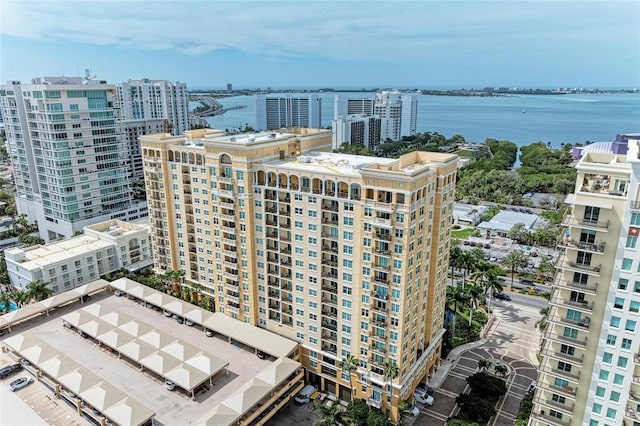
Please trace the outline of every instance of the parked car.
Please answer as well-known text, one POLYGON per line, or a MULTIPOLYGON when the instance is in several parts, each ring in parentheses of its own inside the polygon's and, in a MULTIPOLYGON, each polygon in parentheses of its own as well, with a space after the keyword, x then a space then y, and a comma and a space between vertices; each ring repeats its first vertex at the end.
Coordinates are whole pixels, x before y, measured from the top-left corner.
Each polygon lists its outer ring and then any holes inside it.
POLYGON ((115 290, 114 295, 118 297, 120 297, 124 295, 124 293, 120 290, 115 290))
POLYGON ((194 322, 193 321, 189 319, 185 319, 185 324, 188 326, 193 326, 194 324, 194 322))
POLYGON ((509 295, 502 292, 497 292, 493 294, 493 297, 500 300, 511 301, 511 297, 509 295))
POLYGON ((173 391, 175 389, 175 385, 172 381, 168 380, 165 380, 165 388, 170 391, 173 391))
POLYGON ((8 377, 16 373, 22 369, 22 365, 20 364, 12 364, 14 365, 9 365, 0 369, 0 378, 3 379, 8 377))
POLYGON ((310 402, 310 398, 313 393, 317 391, 317 390, 316 386, 309 384, 310 385, 306 385, 294 399, 294 403, 297 405, 302 405, 306 404, 310 402))
POLYGON ((215 332, 209 329, 206 329, 205 331, 205 335, 208 337, 213 337, 215 334, 215 332))
POLYGON ((527 393, 535 392, 534 391, 537 386, 537 382, 536 380, 532 380, 529 385, 527 389, 527 393))
POLYGON ((419 409, 413 405, 412 404, 409 408, 409 413, 415 417, 417 417, 420 413, 419 409))
POLYGON ((428 394, 427 394, 426 390, 420 388, 416 388, 414 392, 414 397, 415 401, 419 402, 419 403, 431 406, 434 404, 434 397, 428 394))
POLYGON ((265 353, 261 351, 257 351, 256 355, 257 355, 258 358, 262 360, 266 359, 266 355, 265 353))
POLYGON ((163 313, 164 316, 168 318, 172 317, 173 314, 171 312, 164 310, 163 313))
POLYGON ((28 385, 34 381, 35 380, 31 377, 22 377, 20 378, 15 380, 10 383, 9 388, 10 390, 14 392, 28 385))
POLYGON ((417 389, 421 389, 425 391, 428 395, 433 395, 434 391, 433 388, 432 388, 424 383, 423 384, 422 382, 418 384, 417 389))

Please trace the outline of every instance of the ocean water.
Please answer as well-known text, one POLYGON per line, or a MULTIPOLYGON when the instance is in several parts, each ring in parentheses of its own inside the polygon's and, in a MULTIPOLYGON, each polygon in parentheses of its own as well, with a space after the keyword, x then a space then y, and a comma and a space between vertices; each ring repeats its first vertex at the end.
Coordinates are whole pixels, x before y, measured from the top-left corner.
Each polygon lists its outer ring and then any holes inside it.
MULTIPOLYGON (((438 132, 448 137, 458 134, 471 142, 481 142, 488 138, 509 140, 519 145, 526 145, 536 141, 550 142, 552 146, 558 147, 563 143, 581 143, 613 140, 618 133, 640 132, 640 94, 583 94, 579 95, 523 95, 508 97, 462 97, 418 95, 417 132, 438 132)), ((224 114, 206 119, 212 128, 227 129, 242 127, 246 124, 255 127, 255 109, 253 96, 237 96, 218 100, 226 107, 243 106, 247 108, 228 111, 224 114)), ((333 118, 334 93, 321 93, 322 103, 322 127, 330 126, 333 118)), ((353 97, 373 97, 373 93, 358 93, 348 94, 353 97)), ((200 104, 191 102, 192 109, 200 104)))

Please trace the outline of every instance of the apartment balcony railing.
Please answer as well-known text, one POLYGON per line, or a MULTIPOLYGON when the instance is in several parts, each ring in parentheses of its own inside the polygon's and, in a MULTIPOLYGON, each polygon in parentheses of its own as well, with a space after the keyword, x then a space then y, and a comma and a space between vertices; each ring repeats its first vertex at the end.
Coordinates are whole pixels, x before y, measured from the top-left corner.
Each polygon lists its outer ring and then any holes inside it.
POLYGON ((336 323, 332 323, 325 321, 322 322, 322 327, 330 330, 337 331, 337 327, 338 328, 336 323))
MULTIPOLYGON (((546 426, 548 425, 553 426, 569 426, 571 421, 566 421, 563 419, 559 419, 555 417, 548 415, 544 409, 542 413, 536 414, 532 413, 531 416, 533 420, 533 424, 542 424, 546 426), (536 423, 537 420, 540 423, 536 423)), ((566 417, 570 420, 572 418, 569 416, 566 417)))
POLYGON ((338 224, 338 220, 337 218, 333 219, 329 218, 322 218, 322 221, 320 221, 324 224, 329 224, 336 225, 338 224))
POLYGON ((544 398, 540 397, 536 397, 533 402, 538 405, 547 407, 552 409, 561 411, 566 414, 571 415, 573 414, 573 410, 574 404, 568 403, 563 404, 558 402, 551 399, 544 398))
POLYGON ((563 344, 568 344, 577 347, 581 349, 586 349, 587 336, 583 336, 575 339, 553 332, 551 332, 544 336, 546 339, 563 344))
POLYGON ((600 274, 601 265, 594 265, 579 263, 572 261, 568 260, 566 256, 555 266, 560 269, 565 269, 570 271, 577 272, 585 273, 591 275, 599 276, 600 274))
POLYGON ((338 204, 322 203, 322 209, 331 211, 336 212, 338 212, 339 206, 338 208, 338 204))
POLYGON ((378 217, 374 217, 376 218, 373 218, 373 224, 376 225, 381 226, 390 227, 392 226, 392 222, 391 219, 387 219, 378 217))
POLYGON ((382 407, 382 402, 381 400, 377 400, 373 398, 369 397, 368 399, 367 397, 367 405, 372 406, 379 409, 382 407))
POLYGON ((557 323, 570 326, 583 328, 584 329, 588 329, 590 324, 590 317, 583 318, 577 321, 557 316, 552 316, 554 317, 549 317, 548 321, 552 323, 557 323))
POLYGON ((539 371, 564 378, 572 382, 577 383, 579 382, 580 375, 578 370, 578 374, 574 374, 560 369, 555 368, 551 368, 547 366, 543 366, 539 368, 539 371))
POLYGON ((333 252, 334 253, 338 253, 338 246, 323 245, 321 250, 333 252))
POLYGON ((629 400, 640 403, 640 394, 632 391, 630 391, 629 394, 629 400))
POLYGON ((583 355, 576 356, 575 354, 571 355, 557 351, 551 348, 545 348, 540 352, 543 356, 571 363, 572 365, 581 366, 583 362, 583 355))
POLYGON ((328 317, 333 318, 337 318, 337 313, 336 311, 326 310, 322 310, 322 315, 328 317))
POLYGON ((582 242, 578 241, 568 238, 564 238, 559 241, 558 246, 562 248, 576 249, 592 253, 599 254, 603 254, 605 247, 605 242, 595 243, 582 242))
POLYGON ((377 239, 387 241, 391 241, 392 238, 390 234, 379 233, 375 233, 374 236, 377 239))
POLYGON ((593 229, 605 232, 608 231, 609 221, 601 221, 585 219, 579 219, 570 215, 568 215, 563 218, 562 225, 566 226, 593 229))
POLYGON ((339 300, 327 297, 322 297, 321 300, 323 303, 328 304, 334 305, 337 306, 339 300))
POLYGON ((539 382, 537 386, 538 388, 548 392, 557 393, 569 398, 575 401, 576 393, 576 388, 571 386, 562 387, 543 382, 539 382))
POLYGON ((591 314, 593 311, 593 302, 583 301, 573 301, 567 298, 562 296, 560 291, 556 291, 550 302, 551 305, 574 309, 583 312, 591 314))
POLYGON ((556 282, 556 287, 563 289, 567 289, 579 291, 591 295, 595 295, 597 288, 597 283, 591 285, 583 284, 577 282, 569 281, 563 279, 556 282))
POLYGON ((634 354, 634 361, 635 363, 640 365, 640 353, 636 354, 634 354))

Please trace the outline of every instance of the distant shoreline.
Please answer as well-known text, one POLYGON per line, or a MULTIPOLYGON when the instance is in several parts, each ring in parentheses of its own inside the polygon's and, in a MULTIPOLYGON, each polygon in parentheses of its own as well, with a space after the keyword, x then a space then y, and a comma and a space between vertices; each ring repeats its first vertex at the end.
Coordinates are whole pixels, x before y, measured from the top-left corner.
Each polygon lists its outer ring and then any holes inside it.
MULTIPOLYGON (((483 88, 467 88, 443 90, 439 89, 398 89, 399 92, 411 94, 418 94, 434 96, 477 97, 509 97, 523 95, 564 95, 587 94, 636 94, 640 93, 640 89, 573 89, 565 88, 553 89, 531 88, 502 88, 487 87, 483 88)), ((258 94, 303 93, 371 93, 383 91, 396 90, 391 88, 351 89, 318 88, 314 89, 277 89, 267 88, 265 89, 258 88, 254 89, 242 89, 229 91, 224 89, 216 90, 190 90, 189 94, 193 96, 202 95, 208 95, 216 98, 220 98, 236 96, 248 96, 258 94)))

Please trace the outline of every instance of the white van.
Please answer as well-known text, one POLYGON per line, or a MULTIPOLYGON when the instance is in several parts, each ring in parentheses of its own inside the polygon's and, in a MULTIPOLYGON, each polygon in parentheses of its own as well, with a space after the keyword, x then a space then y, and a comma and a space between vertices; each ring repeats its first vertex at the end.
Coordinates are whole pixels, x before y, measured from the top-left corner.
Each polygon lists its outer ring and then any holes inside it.
POLYGON ((295 398, 294 401, 296 405, 302 405, 310 402, 310 396, 316 391, 316 387, 310 384, 305 386, 295 398))

